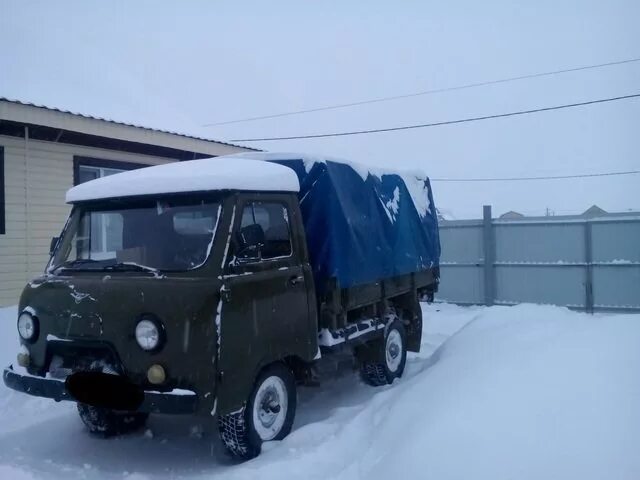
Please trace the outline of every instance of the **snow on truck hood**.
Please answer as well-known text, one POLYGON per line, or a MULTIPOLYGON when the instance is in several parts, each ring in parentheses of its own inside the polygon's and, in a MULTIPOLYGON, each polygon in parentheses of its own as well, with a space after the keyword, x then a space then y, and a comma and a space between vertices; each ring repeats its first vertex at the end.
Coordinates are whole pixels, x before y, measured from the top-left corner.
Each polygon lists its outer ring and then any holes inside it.
POLYGON ((299 184, 297 176, 292 169, 278 164, 256 159, 250 159, 232 156, 227 156, 171 163, 132 170, 86 182, 67 190, 66 203, 102 199, 157 194, 220 190, 269 191, 280 191, 299 192, 299 184))

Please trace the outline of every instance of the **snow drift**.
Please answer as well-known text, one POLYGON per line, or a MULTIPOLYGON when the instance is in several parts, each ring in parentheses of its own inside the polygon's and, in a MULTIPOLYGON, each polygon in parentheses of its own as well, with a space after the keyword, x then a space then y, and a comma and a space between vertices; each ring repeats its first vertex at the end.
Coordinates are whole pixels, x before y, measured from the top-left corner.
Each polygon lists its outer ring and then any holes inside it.
MULTIPOLYGON (((425 328, 421 354, 409 355, 405 377, 391 386, 376 390, 362 384, 350 370, 318 389, 301 389, 298 417, 292 433, 285 441, 266 444, 262 456, 245 464, 234 464, 224 456, 215 436, 203 435, 184 419, 153 417, 148 432, 106 441, 86 436, 71 404, 59 404, 19 395, 0 386, 0 478, 171 478, 280 479, 285 478, 386 480, 390 478, 479 479, 640 479, 640 457, 636 454, 640 438, 640 315, 597 314, 592 316, 551 306, 481 307, 465 308, 446 305, 424 306, 425 328)), ((10 362, 16 350, 15 309, 0 310, 0 358, 10 362)))

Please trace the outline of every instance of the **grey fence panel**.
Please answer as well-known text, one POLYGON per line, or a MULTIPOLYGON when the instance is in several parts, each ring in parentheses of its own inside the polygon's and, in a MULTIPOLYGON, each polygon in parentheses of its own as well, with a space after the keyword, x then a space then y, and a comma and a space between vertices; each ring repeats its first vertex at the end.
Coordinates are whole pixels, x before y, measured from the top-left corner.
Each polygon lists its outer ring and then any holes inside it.
POLYGON ((483 270, 482 266, 468 265, 458 265, 441 266, 441 281, 438 296, 439 299, 445 299, 450 302, 457 303, 462 303, 479 304, 484 303, 483 274, 483 270))
POLYGON ((497 296, 495 304, 513 304, 522 302, 562 305, 585 308, 585 270, 583 266, 570 265, 554 266, 532 265, 517 266, 507 265, 498 265, 496 269, 496 286, 497 296))
POLYGON ((458 263, 473 263, 482 262, 483 256, 482 233, 483 233, 481 224, 477 226, 449 227, 440 227, 440 236, 442 249, 441 258, 441 263, 447 263, 451 262, 458 263))
POLYGON ((440 267, 441 283, 438 297, 456 303, 484 303, 483 268, 484 257, 483 248, 483 229, 481 220, 480 221, 463 222, 451 227, 441 225, 440 230, 440 235, 442 250, 440 267))
POLYGON ((593 267, 593 288, 594 306, 597 308, 640 308, 640 264, 636 265, 614 265, 597 265, 593 267))
POLYGON ((584 224, 572 223, 555 225, 545 224, 536 224, 528 225, 520 223, 494 223, 494 229, 496 237, 496 259, 497 263, 504 262, 556 263, 558 262, 581 263, 585 261, 584 224))
POLYGON ((636 222, 602 222, 594 221, 592 224, 593 262, 618 262, 622 263, 633 262, 640 263, 640 221, 636 222))
POLYGON ((485 223, 481 220, 449 221, 440 224, 442 250, 441 271, 441 282, 438 300, 467 304, 512 304, 526 302, 562 305, 587 310, 640 310, 640 217, 620 214, 590 219, 578 216, 506 220, 492 220, 489 208, 485 213, 485 223))

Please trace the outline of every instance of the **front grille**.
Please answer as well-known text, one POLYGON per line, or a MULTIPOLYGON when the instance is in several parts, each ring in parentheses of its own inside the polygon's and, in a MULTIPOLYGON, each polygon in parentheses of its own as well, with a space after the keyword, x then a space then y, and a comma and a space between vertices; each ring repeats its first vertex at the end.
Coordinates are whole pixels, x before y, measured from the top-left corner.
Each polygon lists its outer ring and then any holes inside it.
POLYGON ((49 360, 47 371, 50 377, 62 379, 76 372, 97 372, 115 375, 122 375, 123 371, 121 365, 112 349, 107 345, 100 343, 93 342, 90 344, 64 341, 66 342, 49 342, 47 346, 47 355, 49 360))
POLYGON ((58 355, 54 355, 50 363, 48 371, 48 376, 55 379, 66 379, 72 372, 72 368, 64 368, 64 359, 58 355))

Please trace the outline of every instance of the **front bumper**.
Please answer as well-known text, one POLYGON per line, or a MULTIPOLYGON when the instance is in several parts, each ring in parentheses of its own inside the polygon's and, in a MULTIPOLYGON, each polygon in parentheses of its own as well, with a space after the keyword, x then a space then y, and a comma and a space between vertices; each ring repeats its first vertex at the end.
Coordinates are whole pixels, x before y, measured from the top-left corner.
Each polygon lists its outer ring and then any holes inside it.
MULTIPOLYGON (((4 369, 3 376, 4 384, 11 389, 35 396, 48 398, 58 401, 66 400, 73 401, 78 401, 69 391, 67 387, 67 381, 35 376, 26 373, 22 374, 15 371, 11 365, 4 369)), ((194 392, 186 391, 158 392, 152 391, 142 391, 142 400, 135 410, 139 412, 173 414, 193 414, 197 408, 197 396, 194 392)))

